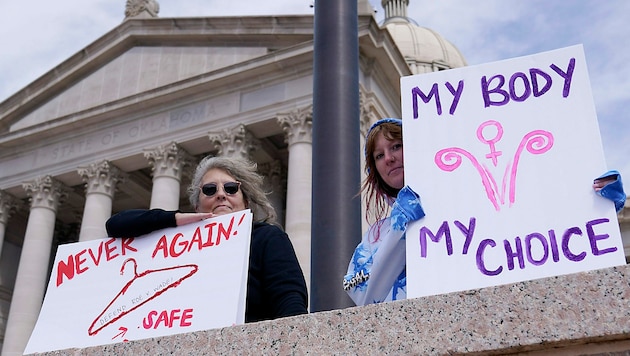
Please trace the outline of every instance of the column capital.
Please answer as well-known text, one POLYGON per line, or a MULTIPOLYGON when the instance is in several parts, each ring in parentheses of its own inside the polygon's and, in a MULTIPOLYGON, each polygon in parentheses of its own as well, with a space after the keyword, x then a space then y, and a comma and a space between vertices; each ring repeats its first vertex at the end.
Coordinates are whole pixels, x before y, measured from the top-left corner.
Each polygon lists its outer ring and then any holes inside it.
POLYGON ((249 159, 251 153, 259 149, 261 145, 259 140, 250 133, 242 123, 232 128, 226 129, 220 132, 210 132, 208 135, 209 139, 218 151, 218 156, 231 157, 239 157, 249 159))
POLYGON ((0 189, 0 224, 6 225, 10 217, 15 211, 21 207, 21 201, 12 195, 0 189))
POLYGON ((86 184, 86 194, 97 193, 104 194, 112 198, 116 190, 117 184, 122 183, 127 178, 127 174, 106 160, 104 160, 98 163, 93 163, 88 166, 80 167, 78 169, 78 173, 86 184))
POLYGON ((290 146, 296 143, 312 143, 312 117, 313 111, 312 105, 297 109, 288 113, 281 113, 277 115, 277 120, 285 133, 285 140, 289 146, 290 146))
POLYGON ((375 107, 374 100, 371 95, 368 94, 365 89, 360 88, 359 93, 360 119, 360 129, 362 137, 365 137, 369 128, 371 123, 375 122, 380 118, 376 113, 375 107))
POLYGON ((144 150, 144 155, 148 160, 153 172, 153 178, 165 176, 177 179, 179 181, 181 181, 182 173, 187 166, 192 166, 195 158, 182 148, 175 142, 171 142, 170 144, 158 146, 157 148, 144 150))
POLYGON ((52 210, 56 213, 59 204, 63 202, 71 190, 61 182, 49 175, 43 177, 39 177, 31 181, 22 183, 22 186, 30 200, 31 205, 31 209, 36 208, 46 208, 52 210))

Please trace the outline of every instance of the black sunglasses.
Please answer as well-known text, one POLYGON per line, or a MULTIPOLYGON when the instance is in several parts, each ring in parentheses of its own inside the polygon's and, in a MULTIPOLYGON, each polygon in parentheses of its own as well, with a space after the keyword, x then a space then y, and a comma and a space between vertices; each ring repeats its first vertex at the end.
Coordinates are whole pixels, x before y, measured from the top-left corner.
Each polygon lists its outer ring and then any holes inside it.
MULTIPOLYGON (((223 184, 223 189, 227 195, 233 195, 237 193, 239 189, 241 182, 227 182, 223 184)), ((216 183, 209 183, 202 186, 201 189, 204 195, 210 197, 216 194, 218 190, 218 187, 216 183)))

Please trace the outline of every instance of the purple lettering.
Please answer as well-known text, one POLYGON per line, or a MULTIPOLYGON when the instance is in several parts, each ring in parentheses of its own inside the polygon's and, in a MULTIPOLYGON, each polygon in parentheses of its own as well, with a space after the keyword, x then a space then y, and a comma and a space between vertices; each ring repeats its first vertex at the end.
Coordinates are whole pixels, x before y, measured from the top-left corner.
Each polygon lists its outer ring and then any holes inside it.
POLYGON ((555 233, 556 232, 552 229, 548 231, 549 235, 551 248, 553 261, 558 262, 560 258, 559 257, 559 251, 555 233))
POLYGON ((495 106, 503 106, 509 102, 509 94, 504 90, 502 88, 505 83, 505 78, 501 75, 496 75, 487 80, 487 76, 483 76, 481 80, 481 84, 484 101, 484 107, 495 106), (495 94, 499 95, 504 99, 497 101, 493 101, 489 98, 491 94, 495 94), (494 88, 490 89, 490 84, 496 79, 498 80, 498 84, 494 88))
POLYGON ((465 241, 462 252, 463 255, 466 255, 473 237, 476 224, 476 218, 472 217, 471 217, 469 221, 469 223, 468 227, 463 225, 461 222, 457 221, 454 222, 455 224, 465 236, 465 241))
POLYGON ((439 242, 444 235, 446 242, 447 254, 452 256, 453 252, 452 241, 449 225, 447 221, 444 221, 441 225, 437 233, 438 234, 433 234, 431 230, 424 226, 420 230, 419 235, 420 249, 420 253, 421 257, 426 258, 427 254, 427 235, 434 242, 439 242))
POLYGON ((551 76, 541 70, 537 68, 530 68, 530 74, 532 85, 532 90, 534 97, 539 97, 546 93, 551 87, 552 81, 551 76), (541 88, 539 88, 538 78, 542 76, 545 80, 545 85, 541 88))
POLYGON ((546 261, 549 255, 549 250, 547 241, 543 235, 539 233, 533 233, 525 236, 525 242, 527 258, 529 262, 536 266, 543 265, 546 261), (543 256, 538 260, 535 259, 532 253, 532 241, 534 239, 539 241, 542 247, 543 251, 543 256))
POLYGON ((439 95, 438 84, 434 83, 431 90, 430 89, 429 95, 425 95, 422 90, 417 87, 412 88, 412 96, 413 110, 414 116, 413 114, 414 119, 418 119, 419 116, 418 111, 418 104, 417 97, 420 97, 422 101, 426 104, 430 101, 432 97, 435 97, 437 113, 440 116, 442 112, 442 109, 439 95))
POLYGON ((575 58, 571 58, 568 65, 566 72, 564 71, 554 64, 549 65, 552 69, 564 79, 563 93, 563 97, 568 97, 570 90, 571 82, 575 67, 575 58))
POLYGON ((504 246, 509 270, 514 270, 514 258, 518 259, 520 269, 524 269, 524 259, 522 245, 520 237, 517 236, 515 239, 515 250, 513 250, 508 240, 504 240, 504 246))
POLYGON ((613 247, 602 250, 599 249, 597 245, 597 241, 606 239, 610 236, 607 234, 603 234, 599 235, 595 234, 593 226, 598 225, 602 223, 608 223, 610 219, 604 218, 600 218, 602 219, 597 219, 587 222, 586 226, 587 234, 589 238, 591 249, 594 255, 597 256, 617 251, 617 247, 613 247))
POLYGON ((450 107, 449 112, 452 116, 455 112, 457 106, 462 94, 464 86, 464 84, 463 80, 458 81, 458 85, 457 89, 454 88, 450 82, 446 82, 445 84, 447 88, 453 96, 453 101, 450 107))
POLYGON ((582 231, 577 227, 573 227, 568 229, 567 229, 563 235, 562 244, 562 248, 564 256, 570 260, 576 262, 583 260, 586 256, 586 251, 576 255, 572 253, 569 248, 569 241, 572 235, 582 235, 582 231))
POLYGON ((493 276, 497 275, 501 273, 504 267, 500 266, 494 270, 490 270, 486 269, 485 264, 483 258, 483 254, 485 250, 486 246, 495 247, 496 243, 490 239, 485 239, 481 241, 477 250, 476 257, 477 267, 484 275, 493 276))
POLYGON ((529 81, 526 75, 521 72, 517 72, 512 75, 510 79, 509 84, 510 92, 512 100, 519 102, 525 101, 531 94, 531 89, 529 81), (516 87, 515 83, 519 78, 523 83, 523 94, 519 96, 516 93, 516 87))

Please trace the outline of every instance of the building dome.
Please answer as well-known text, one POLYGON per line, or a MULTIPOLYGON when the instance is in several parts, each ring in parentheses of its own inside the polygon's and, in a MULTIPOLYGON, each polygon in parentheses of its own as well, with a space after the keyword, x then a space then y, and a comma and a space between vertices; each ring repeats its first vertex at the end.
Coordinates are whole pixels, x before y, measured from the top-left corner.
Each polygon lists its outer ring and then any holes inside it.
POLYGON ((408 64, 413 74, 418 74, 460 67, 467 65, 466 61, 462 54, 452 43, 445 39, 438 33, 430 29, 419 26, 406 16, 406 11, 409 0, 383 0, 382 4, 385 10, 385 19, 383 25, 389 31, 408 64))

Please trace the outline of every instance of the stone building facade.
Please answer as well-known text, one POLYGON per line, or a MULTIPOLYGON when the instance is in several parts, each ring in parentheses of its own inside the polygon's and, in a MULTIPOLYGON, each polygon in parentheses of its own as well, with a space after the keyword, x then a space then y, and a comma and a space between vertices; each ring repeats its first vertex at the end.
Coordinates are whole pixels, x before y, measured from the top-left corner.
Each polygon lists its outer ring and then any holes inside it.
MULTIPOLYGON (((38 316, 48 279, 51 260, 59 244, 106 237, 104 222, 115 212, 132 208, 154 208, 191 210, 185 193, 193 166, 205 155, 240 156, 257 162, 282 224, 292 240, 305 275, 310 280, 311 185, 311 135, 313 80, 313 15, 242 17, 159 18, 157 2, 148 0, 146 8, 128 6, 125 21, 0 104, 0 339, 4 354, 21 354, 38 316)), ((458 50, 434 32, 418 26, 406 19, 407 0, 383 0, 386 16, 384 24, 378 24, 367 1, 359 0, 359 69, 361 138, 370 124, 381 117, 400 117, 400 76, 467 65, 458 50)), ((628 213, 626 209, 619 217, 628 236, 628 213)))

